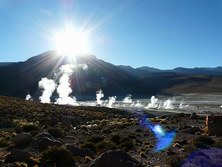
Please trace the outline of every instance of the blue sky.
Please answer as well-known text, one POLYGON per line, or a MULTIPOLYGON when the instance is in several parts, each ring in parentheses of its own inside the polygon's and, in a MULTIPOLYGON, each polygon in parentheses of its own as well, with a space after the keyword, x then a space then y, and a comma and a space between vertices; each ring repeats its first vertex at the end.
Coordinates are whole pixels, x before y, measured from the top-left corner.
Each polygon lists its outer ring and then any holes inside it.
POLYGON ((77 27, 86 30, 92 30, 90 40, 92 52, 96 57, 117 65, 129 65, 134 67, 147 66, 163 69, 169 69, 177 67, 210 67, 221 66, 222 58, 222 0, 108 0, 9 0, 0 0, 0 62, 22 61, 48 50, 55 49, 51 40, 51 33, 64 28, 65 23, 71 22, 77 27))

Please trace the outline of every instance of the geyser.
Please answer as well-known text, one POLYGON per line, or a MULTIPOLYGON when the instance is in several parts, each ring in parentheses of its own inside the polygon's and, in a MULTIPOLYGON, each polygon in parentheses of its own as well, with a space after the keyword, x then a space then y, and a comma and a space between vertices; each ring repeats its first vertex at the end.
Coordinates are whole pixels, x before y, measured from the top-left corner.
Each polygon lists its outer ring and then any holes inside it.
POLYGON ((128 103, 128 104, 132 103, 132 96, 130 94, 123 99, 123 103, 128 103))
POLYGON ((116 96, 112 96, 111 98, 110 96, 108 102, 107 107, 112 108, 114 103, 116 102, 116 98, 118 98, 116 96))
POLYGON ((51 101, 51 99, 50 99, 54 91, 56 90, 59 96, 59 98, 57 98, 55 104, 68 105, 78 105, 78 104, 75 97, 71 97, 70 95, 72 92, 71 86, 70 83, 70 78, 74 71, 79 68, 86 69, 87 69, 87 65, 83 64, 68 64, 60 67, 58 72, 54 74, 57 79, 58 85, 56 84, 56 80, 54 80, 46 78, 42 78, 40 82, 39 83, 39 88, 44 90, 43 91, 43 92, 39 99, 43 103, 50 103, 51 101))
POLYGON ((103 101, 100 99, 104 97, 103 91, 100 89, 100 90, 96 92, 96 103, 101 106, 103 101))
POLYGON ((50 103, 51 101, 51 99, 50 99, 53 93, 56 88, 57 85, 56 84, 54 80, 46 78, 42 78, 40 82, 39 83, 39 88, 43 90, 42 94, 39 98, 39 99, 41 102, 42 103, 50 103))

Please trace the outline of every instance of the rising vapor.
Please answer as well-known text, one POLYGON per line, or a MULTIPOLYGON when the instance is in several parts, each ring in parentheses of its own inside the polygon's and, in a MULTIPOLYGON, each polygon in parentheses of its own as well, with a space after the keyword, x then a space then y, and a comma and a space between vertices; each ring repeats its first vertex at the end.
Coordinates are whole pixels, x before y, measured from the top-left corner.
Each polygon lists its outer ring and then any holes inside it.
POLYGON ((39 99, 41 102, 42 103, 50 103, 51 101, 51 99, 50 99, 52 95, 55 90, 57 85, 56 84, 54 80, 46 78, 42 78, 40 82, 39 80, 39 88, 42 89, 42 94, 39 98, 39 99))
POLYGON ((100 90, 96 92, 96 101, 97 105, 100 105, 101 106, 103 101, 100 99, 104 97, 103 91, 100 89, 100 90))
POLYGON ((39 83, 39 88, 43 90, 42 94, 39 98, 42 103, 50 103, 51 101, 51 99, 50 99, 54 91, 56 90, 59 96, 56 100, 55 104, 68 105, 78 105, 78 104, 75 97, 71 97, 70 95, 72 92, 71 86, 70 83, 70 78, 74 71, 79 68, 86 69, 87 69, 87 65, 85 64, 73 65, 75 64, 69 64, 65 65, 62 65, 57 73, 55 73, 55 78, 57 78, 57 80, 54 80, 46 78, 42 78, 40 82, 39 83), (57 84, 55 83, 58 82, 57 84))
POLYGON ((70 78, 74 71, 79 68, 86 69, 87 69, 87 65, 83 64, 77 65, 72 64, 69 64, 61 66, 57 75, 58 77, 59 75, 59 84, 56 90, 59 96, 55 103, 57 104, 66 105, 73 105, 77 106, 78 104, 75 97, 71 97, 70 95, 72 92, 72 90, 70 82, 70 78))
POLYGON ((32 101, 33 100, 30 94, 26 95, 25 101, 26 100, 31 100, 32 101))
POLYGON ((154 97, 156 96, 152 96, 150 100, 151 101, 146 108, 151 109, 149 108, 154 109, 159 108, 158 100, 159 99, 154 97))
POLYGON ((110 96, 108 102, 107 107, 112 108, 114 103, 116 102, 116 98, 118 98, 116 96, 112 96, 111 98, 110 96))
POLYGON ((134 102, 132 101, 132 97, 133 96, 129 95, 127 96, 123 99, 123 103, 129 103, 127 104, 134 102))

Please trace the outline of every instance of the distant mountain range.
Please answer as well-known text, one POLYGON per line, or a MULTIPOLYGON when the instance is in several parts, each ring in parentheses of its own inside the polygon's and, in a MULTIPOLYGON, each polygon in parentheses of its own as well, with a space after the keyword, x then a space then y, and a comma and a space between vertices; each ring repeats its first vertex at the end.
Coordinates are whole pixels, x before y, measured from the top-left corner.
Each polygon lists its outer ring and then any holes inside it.
MULTIPOLYGON (((183 68, 181 67, 170 70, 164 70, 148 67, 133 68, 129 66, 117 66, 96 58, 95 56, 87 55, 89 56, 77 57, 76 63, 84 63, 88 65, 88 70, 79 70, 74 73, 71 78, 71 83, 73 90, 73 95, 88 96, 95 96, 95 92, 101 88, 107 96, 116 95, 122 95, 124 96, 128 94, 137 95, 152 95, 164 93, 222 93, 222 67, 208 68, 183 68)), ((61 65, 68 64, 69 62, 67 58, 62 58, 53 51, 49 51, 31 58, 24 62, 10 63, 0 63, 0 95, 19 97, 24 98, 29 93, 36 99, 41 93, 38 87, 38 83, 41 79, 43 77, 53 78, 55 73, 61 65)))

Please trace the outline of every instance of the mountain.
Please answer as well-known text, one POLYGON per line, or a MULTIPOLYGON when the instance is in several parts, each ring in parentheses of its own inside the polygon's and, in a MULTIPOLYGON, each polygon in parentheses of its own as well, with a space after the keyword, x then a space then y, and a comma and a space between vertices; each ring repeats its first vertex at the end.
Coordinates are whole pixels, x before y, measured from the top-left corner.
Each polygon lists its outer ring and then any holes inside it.
MULTIPOLYGON (((87 55, 88 56, 76 57, 76 63, 87 64, 88 68, 87 70, 76 70, 71 77, 71 86, 73 90, 73 95, 78 96, 95 96, 95 92, 101 88, 107 96, 132 94, 133 95, 150 95, 162 93, 222 93, 222 67, 210 68, 196 68, 192 69, 182 68, 178 68, 171 70, 161 70, 149 67, 133 68, 129 66, 117 66, 96 58, 95 56, 87 55)), ((38 83, 43 77, 54 78, 56 73, 61 65, 70 63, 68 58, 60 56, 53 51, 49 51, 33 57, 23 62, 11 63, 0 63, 0 95, 19 97, 23 98, 29 93, 36 99, 40 96, 41 92, 38 88, 38 83)))
POLYGON ((153 73, 162 72, 162 70, 156 68, 144 66, 143 67, 135 68, 139 71, 149 72, 153 73))
POLYGON ((11 64, 12 64, 14 63, 6 62, 0 62, 0 66, 7 66, 11 64))
POLYGON ((218 74, 218 76, 222 75, 222 67, 210 68, 204 67, 206 68, 186 68, 178 67, 180 68, 176 68, 171 71, 173 71, 179 73, 187 74, 196 75, 212 75, 217 76, 218 74))

